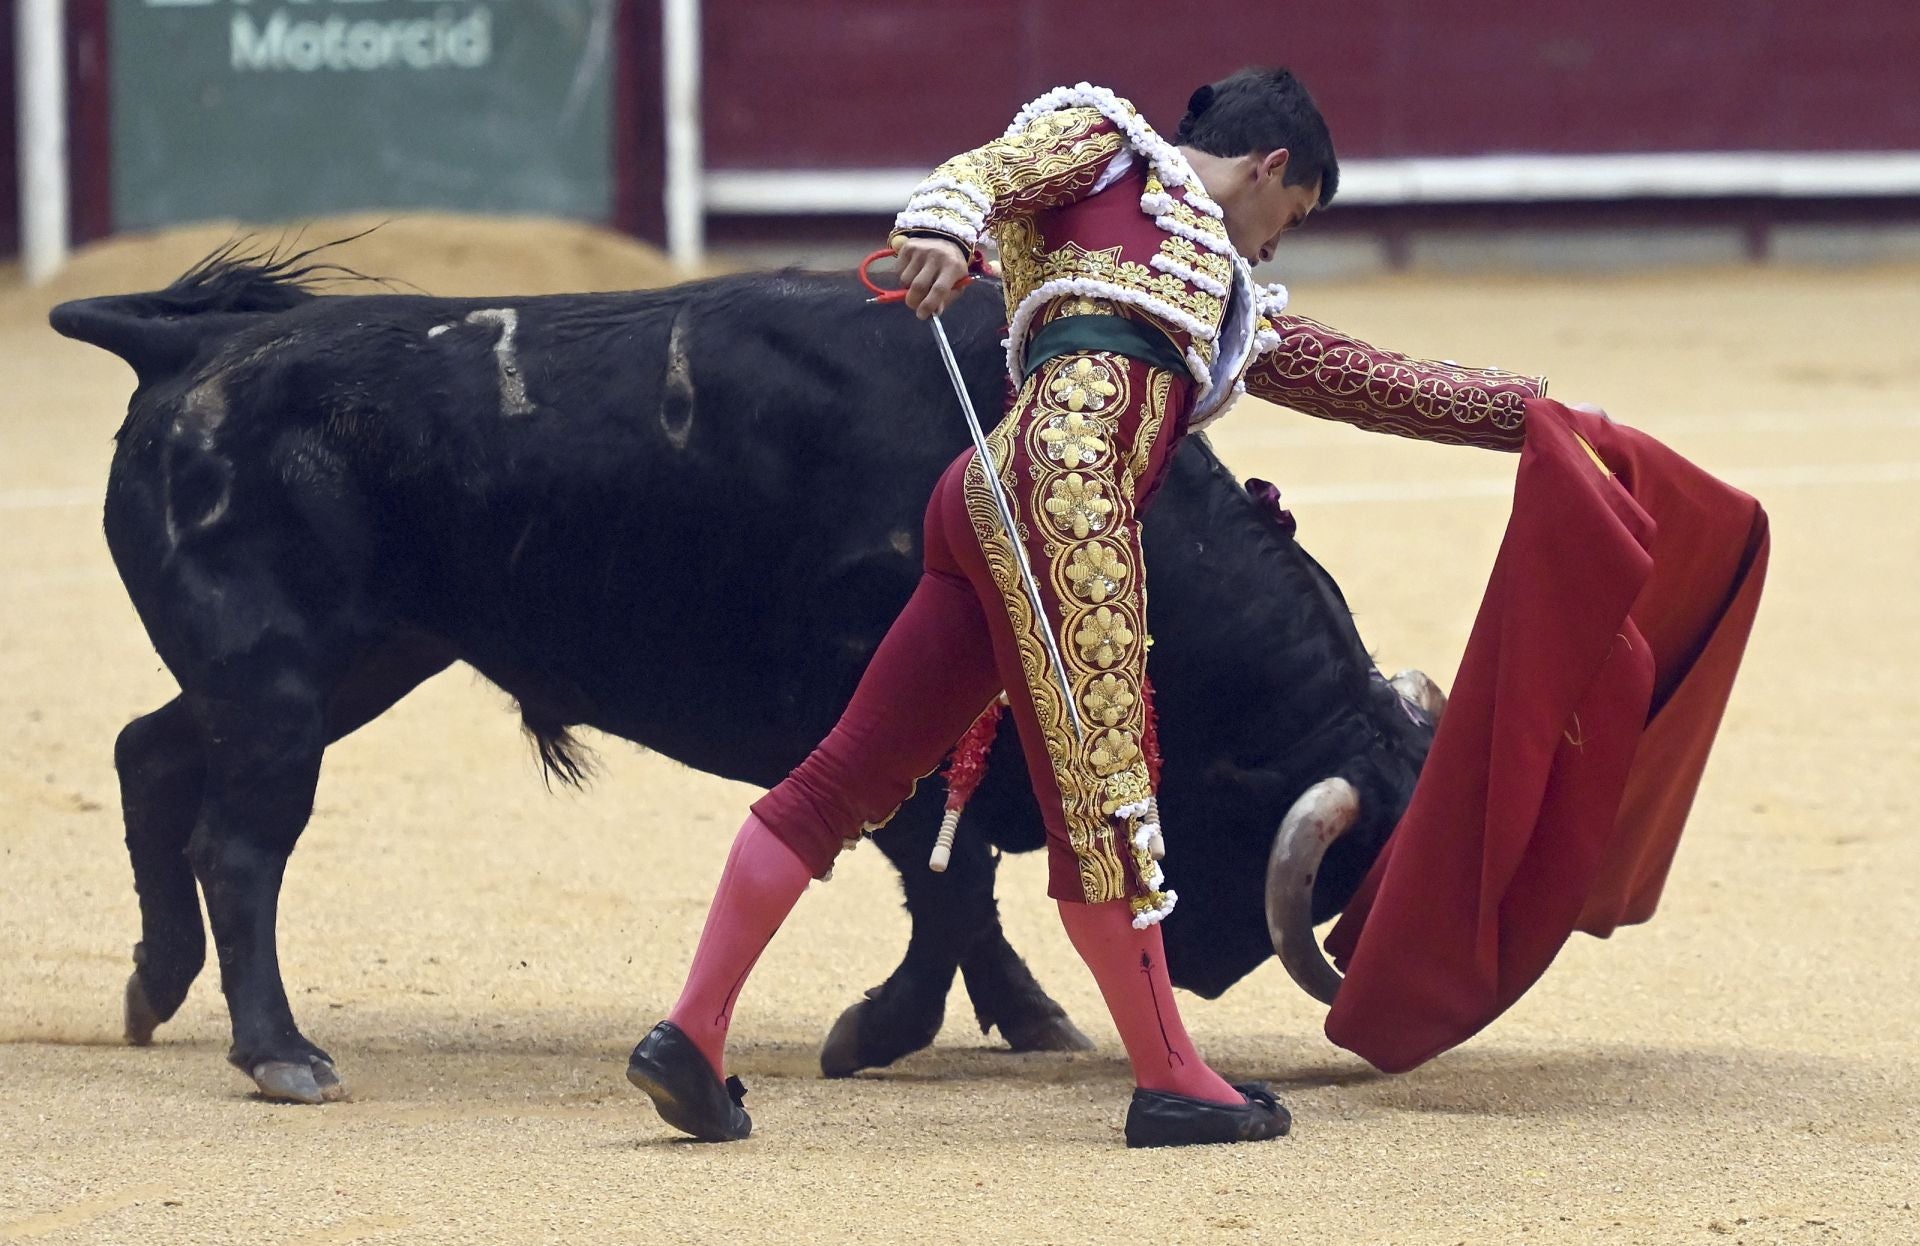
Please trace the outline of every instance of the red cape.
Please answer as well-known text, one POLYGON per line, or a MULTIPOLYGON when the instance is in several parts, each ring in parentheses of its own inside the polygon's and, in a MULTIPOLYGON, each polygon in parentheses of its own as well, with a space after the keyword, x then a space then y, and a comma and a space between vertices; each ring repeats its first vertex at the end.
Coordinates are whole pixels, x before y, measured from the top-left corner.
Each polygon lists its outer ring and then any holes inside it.
POLYGON ((1753 498, 1716 480, 1647 435, 1545 400, 1532 400, 1508 527, 1443 720, 1406 815, 1326 942, 1347 977, 1326 1022, 1327 1037, 1386 1071, 1403 1072, 1466 1040, 1510 1006, 1539 978, 1574 929, 1601 936, 1653 914, 1732 686, 1760 596, 1768 554, 1767 516, 1753 498))

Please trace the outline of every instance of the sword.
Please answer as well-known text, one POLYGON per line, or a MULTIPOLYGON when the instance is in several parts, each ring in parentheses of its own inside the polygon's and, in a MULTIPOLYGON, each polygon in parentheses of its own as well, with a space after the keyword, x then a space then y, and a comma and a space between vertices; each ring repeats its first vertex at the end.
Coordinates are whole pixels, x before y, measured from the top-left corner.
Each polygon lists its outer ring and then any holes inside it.
MULTIPOLYGON (((1058 640, 1048 619, 1038 583, 1031 568, 1012 507, 939 314, 930 318, 936 342, 969 428, 978 459, 989 484, 1001 520, 1009 536, 1025 591, 1038 619, 1054 675, 1062 693, 1079 743, 1085 744, 1086 729, 1077 707, 1058 640)), ((859 267, 860 279, 874 295, 870 302, 888 303, 904 301, 905 290, 887 290, 875 284, 867 272, 874 262, 895 255, 892 249, 883 249, 868 256, 859 267)), ((972 281, 963 277, 961 285, 972 281)))

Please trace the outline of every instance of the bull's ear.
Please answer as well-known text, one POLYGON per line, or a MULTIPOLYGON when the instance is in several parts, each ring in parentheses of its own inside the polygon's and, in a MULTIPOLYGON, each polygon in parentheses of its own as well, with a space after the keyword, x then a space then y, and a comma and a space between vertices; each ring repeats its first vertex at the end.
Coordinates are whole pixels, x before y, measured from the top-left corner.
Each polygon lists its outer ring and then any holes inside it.
POLYGON ((143 385, 181 371, 192 361, 210 330, 204 321, 173 318, 163 303, 149 295, 128 295, 82 299, 59 304, 48 314, 51 326, 62 335, 97 346, 122 358, 133 367, 143 385))
POLYGON ((1403 699, 1424 714, 1430 723, 1437 728, 1446 708, 1448 699, 1444 690, 1432 679, 1419 669, 1408 669, 1397 673, 1388 682, 1403 699))
POLYGON ((1245 483, 1244 489, 1270 520, 1274 522, 1290 539, 1297 534, 1297 522, 1291 512, 1283 504, 1280 489, 1271 482, 1257 478, 1249 478, 1245 483))

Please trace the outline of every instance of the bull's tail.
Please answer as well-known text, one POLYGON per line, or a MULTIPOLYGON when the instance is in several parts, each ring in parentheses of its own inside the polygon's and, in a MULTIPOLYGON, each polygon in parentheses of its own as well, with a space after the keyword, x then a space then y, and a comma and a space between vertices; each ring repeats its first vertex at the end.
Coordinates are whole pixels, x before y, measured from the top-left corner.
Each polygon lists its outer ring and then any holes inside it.
POLYGON ((185 369, 206 343, 262 316, 286 311, 319 297, 313 287, 331 280, 367 278, 353 270, 312 259, 318 252, 364 235, 357 235, 289 253, 279 244, 257 249, 248 237, 237 237, 207 256, 163 290, 76 300, 56 305, 48 317, 53 328, 62 335, 103 348, 131 364, 143 385, 185 369))

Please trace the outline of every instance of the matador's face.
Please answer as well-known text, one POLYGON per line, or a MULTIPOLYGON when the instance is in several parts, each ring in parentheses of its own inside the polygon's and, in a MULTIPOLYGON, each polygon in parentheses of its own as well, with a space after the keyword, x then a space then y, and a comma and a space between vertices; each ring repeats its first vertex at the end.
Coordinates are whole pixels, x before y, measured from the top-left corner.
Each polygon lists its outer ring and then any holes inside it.
POLYGON ((1319 202, 1320 182, 1289 185, 1284 181, 1290 153, 1284 148, 1266 154, 1254 153, 1239 158, 1229 192, 1216 196, 1222 207, 1227 232, 1236 250, 1251 263, 1258 264, 1270 259, 1282 235, 1305 220, 1319 202))

